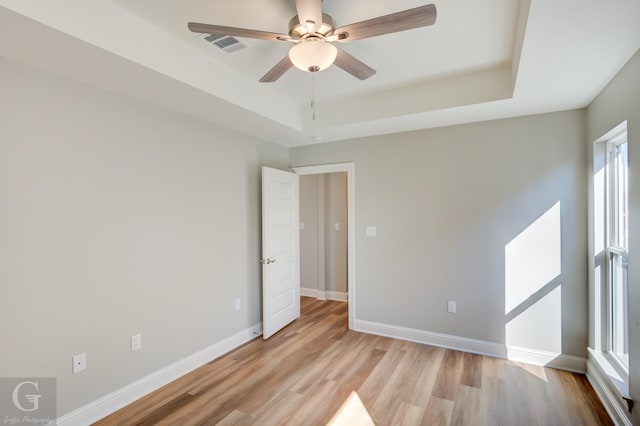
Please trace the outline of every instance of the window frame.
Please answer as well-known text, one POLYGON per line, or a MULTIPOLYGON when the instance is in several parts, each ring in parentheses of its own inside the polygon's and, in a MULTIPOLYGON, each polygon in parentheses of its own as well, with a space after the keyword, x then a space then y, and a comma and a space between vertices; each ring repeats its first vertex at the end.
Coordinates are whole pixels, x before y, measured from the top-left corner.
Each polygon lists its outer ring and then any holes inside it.
MULTIPOLYGON (((619 375, 627 380, 629 372, 628 367, 614 351, 614 341, 616 334, 614 330, 614 305, 615 301, 614 288, 614 257, 628 256, 628 229, 624 243, 627 247, 620 244, 619 229, 618 178, 618 164, 614 156, 617 148, 624 143, 628 143, 626 126, 606 141, 606 157, 605 161, 606 167, 605 177, 606 181, 605 199, 606 207, 605 243, 606 251, 606 268, 605 291, 606 303, 604 329, 605 350, 603 352, 609 362, 619 375)), ((628 191, 628 174, 626 189, 628 191)), ((626 167, 628 172, 628 163, 626 167)))

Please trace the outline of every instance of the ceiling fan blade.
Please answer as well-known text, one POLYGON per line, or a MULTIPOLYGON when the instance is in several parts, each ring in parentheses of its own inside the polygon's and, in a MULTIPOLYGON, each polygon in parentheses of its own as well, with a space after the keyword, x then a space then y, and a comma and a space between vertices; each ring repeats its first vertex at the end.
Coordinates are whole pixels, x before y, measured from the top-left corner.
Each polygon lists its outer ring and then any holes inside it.
POLYGON ((437 13, 436 6, 432 4, 427 5, 371 19, 348 25, 338 28, 334 31, 334 34, 348 33, 347 37, 343 40, 339 40, 345 42, 397 32, 433 25, 436 21, 437 13))
POLYGON ((295 0, 296 8, 300 23, 304 24, 308 21, 313 21, 315 24, 315 28, 319 28, 322 23, 322 0, 295 0))
POLYGON ((343 50, 338 48, 337 56, 334 64, 343 70, 357 78, 361 80, 365 80, 374 75, 376 71, 356 58, 350 55, 343 50))
POLYGON ((274 82, 280 78, 284 73, 290 69, 293 65, 288 56, 288 55, 284 58, 263 76, 259 81, 265 83, 274 82))
POLYGON ((189 22, 188 25, 189 30, 196 33, 212 34, 228 36, 233 36, 278 41, 286 40, 290 39, 290 35, 240 28, 215 25, 201 23, 189 22))

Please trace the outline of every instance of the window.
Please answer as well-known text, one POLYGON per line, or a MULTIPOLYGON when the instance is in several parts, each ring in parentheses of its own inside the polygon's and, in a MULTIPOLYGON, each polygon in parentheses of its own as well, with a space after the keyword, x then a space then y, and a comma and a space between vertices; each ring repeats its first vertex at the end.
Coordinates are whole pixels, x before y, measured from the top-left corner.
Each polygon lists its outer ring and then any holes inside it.
POLYGON ((607 337, 609 354, 624 371, 628 372, 629 362, 628 339, 628 147, 626 129, 607 143, 607 195, 606 199, 607 207, 607 249, 608 263, 607 268, 608 328, 607 337))

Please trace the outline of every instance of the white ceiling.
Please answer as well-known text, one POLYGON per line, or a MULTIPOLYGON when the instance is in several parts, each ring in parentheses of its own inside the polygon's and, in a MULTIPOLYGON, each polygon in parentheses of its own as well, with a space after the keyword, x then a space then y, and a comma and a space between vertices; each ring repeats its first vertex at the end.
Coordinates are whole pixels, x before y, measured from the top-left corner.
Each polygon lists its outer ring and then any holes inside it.
MULTIPOLYGON (((585 107, 640 46, 640 0, 434 0, 439 14, 434 26, 342 44, 344 50, 376 69, 378 74, 362 82, 334 66, 315 75, 292 69, 275 83, 258 83, 258 79, 288 53, 289 44, 243 38, 247 48, 230 54, 211 46, 187 29, 187 22, 192 21, 285 33, 295 9, 293 0, 36 0, 0 0, 0 56, 40 68, 286 146, 293 146, 522 115, 585 107), (313 77, 317 88, 317 121, 313 124, 309 106, 313 77)), ((418 0, 377 1, 357 0, 323 0, 323 11, 331 15, 339 26, 427 4, 418 0)))

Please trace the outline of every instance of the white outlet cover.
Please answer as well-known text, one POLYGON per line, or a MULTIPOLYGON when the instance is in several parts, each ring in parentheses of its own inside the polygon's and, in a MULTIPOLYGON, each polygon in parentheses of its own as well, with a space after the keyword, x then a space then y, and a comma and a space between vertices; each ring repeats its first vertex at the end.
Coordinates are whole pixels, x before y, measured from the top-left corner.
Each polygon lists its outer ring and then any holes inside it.
POLYGON ((366 229, 366 236, 370 237, 374 237, 377 236, 377 227, 375 226, 367 226, 366 229))
POLYGON ((448 305, 447 305, 449 314, 450 313, 456 313, 456 302, 454 301, 448 301, 448 305))
POLYGON ((300 230, 304 230, 305 229, 305 225, 304 222, 300 222, 300 226, 299 228, 300 230))
POLYGON ((339 223, 335 223, 334 225, 334 229, 337 231, 341 230, 340 229, 340 225, 339 223))
POLYGON ((76 374, 86 369, 86 353, 82 353, 72 357, 72 374, 76 374))
POLYGON ((140 334, 135 335, 131 336, 131 350, 132 352, 141 349, 142 343, 140 334))
POLYGON ((235 299, 235 311, 240 310, 241 306, 241 301, 238 297, 238 299, 235 299))

